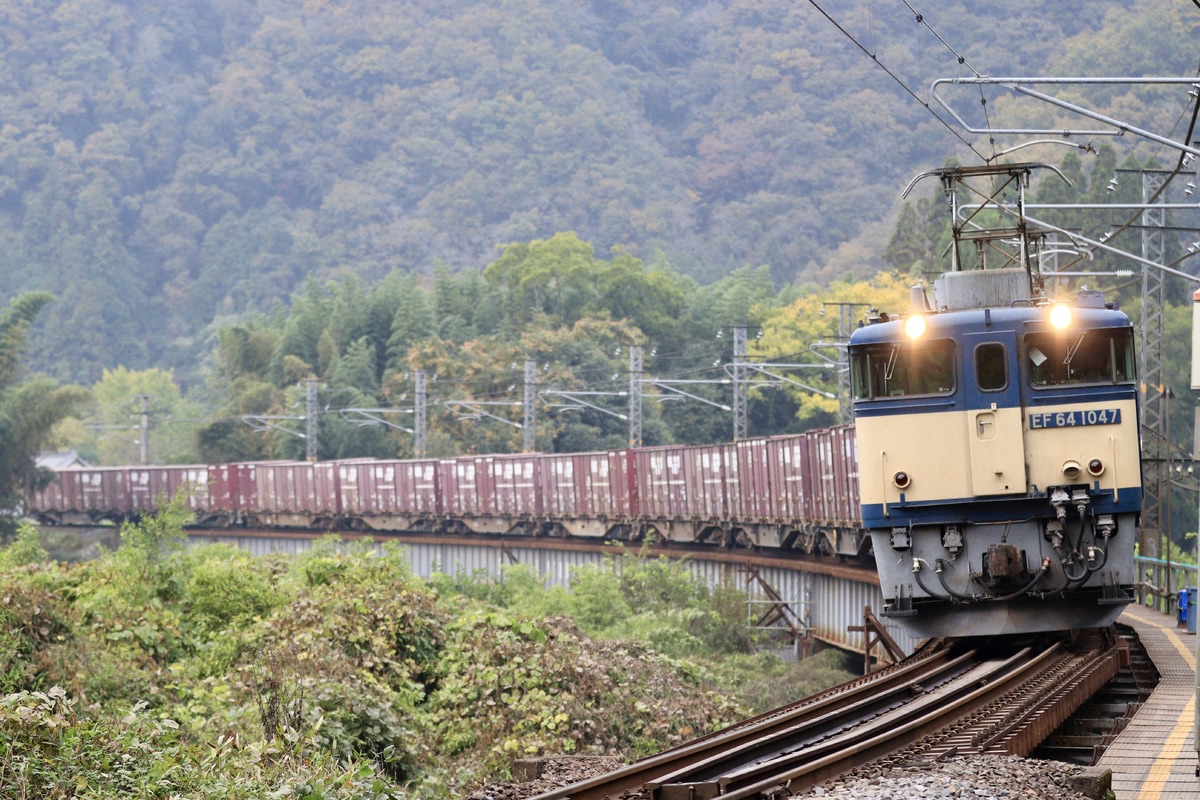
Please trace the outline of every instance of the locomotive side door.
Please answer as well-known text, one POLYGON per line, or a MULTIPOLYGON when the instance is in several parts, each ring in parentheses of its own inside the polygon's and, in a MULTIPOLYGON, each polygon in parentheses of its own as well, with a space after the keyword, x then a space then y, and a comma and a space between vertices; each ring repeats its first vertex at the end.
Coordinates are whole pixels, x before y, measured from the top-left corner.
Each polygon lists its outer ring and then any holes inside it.
POLYGON ((968 333, 963 336, 965 371, 963 378, 966 403, 972 491, 974 495, 996 495, 1024 493, 1026 489, 1026 470, 1020 398, 1019 373, 1016 362, 1016 336, 1014 331, 994 331, 983 333, 968 333))

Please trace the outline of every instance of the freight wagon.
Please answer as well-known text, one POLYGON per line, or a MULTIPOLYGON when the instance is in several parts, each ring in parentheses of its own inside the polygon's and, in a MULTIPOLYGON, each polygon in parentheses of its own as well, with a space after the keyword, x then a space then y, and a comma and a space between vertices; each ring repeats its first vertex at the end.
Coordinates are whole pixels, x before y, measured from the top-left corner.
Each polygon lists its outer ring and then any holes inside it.
POLYGON ((186 489, 199 526, 432 532, 601 538, 637 541, 650 537, 676 542, 856 555, 866 546, 859 516, 858 478, 854 427, 845 426, 796 434, 701 446, 666 446, 564 454, 472 455, 453 458, 396 460, 356 459, 323 462, 277 461, 208 465, 67 468, 47 487, 27 497, 27 514, 48 525, 79 525, 132 519, 158 508, 164 498, 186 489))

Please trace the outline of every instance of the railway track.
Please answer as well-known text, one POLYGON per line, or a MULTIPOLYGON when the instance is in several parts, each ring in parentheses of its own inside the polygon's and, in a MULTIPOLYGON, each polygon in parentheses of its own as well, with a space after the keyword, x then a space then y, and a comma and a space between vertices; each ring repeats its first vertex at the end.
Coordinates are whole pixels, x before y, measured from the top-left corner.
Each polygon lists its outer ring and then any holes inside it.
POLYGON ((1129 661, 1126 645, 1107 633, 1096 632, 1072 642, 993 649, 988 645, 936 642, 897 665, 597 777, 539 795, 535 800, 598 800, 611 797, 641 797, 650 800, 727 800, 795 794, 870 762, 921 763, 960 755, 1004 753, 1025 756, 1129 661))

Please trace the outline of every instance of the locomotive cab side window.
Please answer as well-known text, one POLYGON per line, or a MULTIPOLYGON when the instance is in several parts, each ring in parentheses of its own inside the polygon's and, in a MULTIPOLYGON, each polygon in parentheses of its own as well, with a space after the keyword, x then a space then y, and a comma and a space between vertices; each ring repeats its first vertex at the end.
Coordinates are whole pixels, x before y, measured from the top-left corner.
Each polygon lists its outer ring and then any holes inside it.
POLYGON ((867 346, 851 354, 853 392, 856 399, 872 399, 918 395, 946 395, 955 392, 954 346, 950 340, 923 341, 919 346, 896 343, 889 343, 867 346))
POLYGON ((1036 388, 1070 384, 1111 384, 1135 380, 1133 334, 1131 329, 1088 329, 1083 331, 1030 333, 1025 339, 1030 383, 1036 388))
POLYGON ((975 350, 975 368, 977 385, 980 390, 989 392, 1003 390, 1008 386, 1007 365, 1007 353, 1004 345, 997 343, 980 344, 975 350))

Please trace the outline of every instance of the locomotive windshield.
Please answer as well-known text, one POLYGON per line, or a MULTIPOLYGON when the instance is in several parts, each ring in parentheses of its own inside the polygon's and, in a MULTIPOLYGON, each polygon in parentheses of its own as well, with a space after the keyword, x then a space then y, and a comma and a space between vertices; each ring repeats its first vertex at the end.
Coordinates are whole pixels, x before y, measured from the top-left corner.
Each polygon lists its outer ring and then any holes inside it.
POLYGON ((920 342, 919 346, 911 344, 889 343, 865 347, 851 354, 853 389, 855 399, 867 399, 917 395, 952 394, 955 388, 954 345, 949 339, 920 342))
POLYGON ((1081 331, 1032 333, 1025 337, 1030 383, 1036 388, 1068 384, 1116 383, 1133 381, 1135 376, 1133 336, 1132 329, 1090 329, 1081 331))

